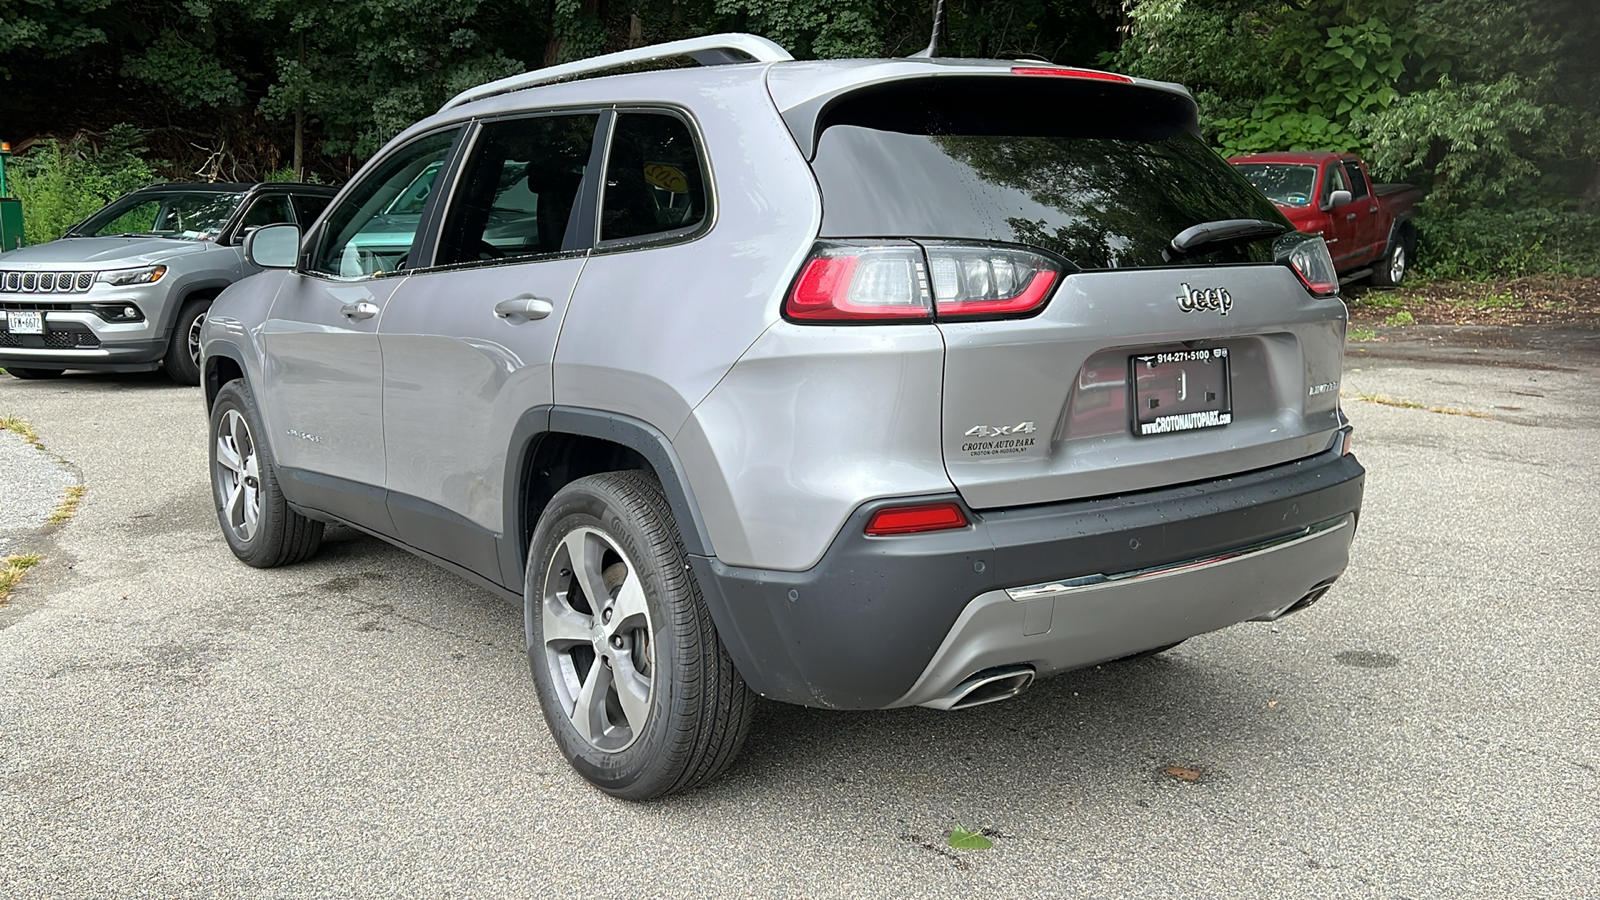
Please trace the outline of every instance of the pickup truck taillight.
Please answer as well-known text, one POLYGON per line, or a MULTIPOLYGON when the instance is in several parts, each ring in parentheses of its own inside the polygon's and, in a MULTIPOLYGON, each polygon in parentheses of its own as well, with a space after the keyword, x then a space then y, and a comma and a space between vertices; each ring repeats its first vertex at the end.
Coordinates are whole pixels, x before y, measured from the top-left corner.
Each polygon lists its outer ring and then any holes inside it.
POLYGON ((1274 246, 1277 260, 1291 268, 1308 291, 1318 296, 1331 296, 1338 293, 1339 285, 1338 277, 1326 243, 1322 238, 1298 233, 1294 233, 1278 239, 1274 246))
POLYGON ((785 302, 784 313, 791 320, 810 323, 855 324, 874 322, 899 323, 1019 317, 1031 314, 1042 308, 1065 271, 1063 265, 1038 253, 1006 245, 960 242, 859 243, 830 241, 817 244, 785 302))

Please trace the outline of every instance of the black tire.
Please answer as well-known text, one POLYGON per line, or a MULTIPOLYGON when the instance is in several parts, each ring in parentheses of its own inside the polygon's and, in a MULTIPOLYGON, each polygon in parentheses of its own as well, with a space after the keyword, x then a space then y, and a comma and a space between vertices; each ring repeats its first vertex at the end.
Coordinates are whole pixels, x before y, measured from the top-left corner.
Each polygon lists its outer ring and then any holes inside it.
POLYGON ((201 369, 198 354, 198 330, 203 324, 212 301, 208 298, 189 301, 182 307, 173 327, 163 365, 168 377, 180 385, 199 385, 201 380, 201 369))
POLYGON ((1400 229, 1385 255, 1375 264, 1370 282, 1377 287, 1398 287, 1404 280, 1410 268, 1414 237, 1413 233, 1408 227, 1400 229))
POLYGON ((545 718, 558 747, 576 771, 607 794, 630 800, 652 799, 708 782, 727 770, 746 738, 755 701, 722 645, 688 564, 680 534, 658 482, 646 473, 626 470, 581 478, 558 491, 541 516, 530 546, 525 587, 525 620, 529 662, 545 718), (585 583, 606 597, 591 607, 585 583), (547 621, 565 634, 547 636, 547 621), (582 562, 571 565, 575 547, 582 562), (625 701, 622 684, 633 686, 625 701), (648 695, 638 693, 647 680, 648 695))
POLYGON ((60 378, 64 373, 65 369, 35 368, 22 368, 8 367, 4 370, 9 374, 17 378, 27 380, 60 378))
POLYGON ((251 393, 243 381, 235 379, 222 387, 211 410, 209 459, 212 487, 219 523, 231 551, 242 561, 256 568, 269 568, 303 561, 315 553, 323 536, 324 523, 304 517, 289 507, 280 490, 268 445, 259 438, 264 433, 251 393), (254 503, 254 523, 250 524, 250 504, 254 503))

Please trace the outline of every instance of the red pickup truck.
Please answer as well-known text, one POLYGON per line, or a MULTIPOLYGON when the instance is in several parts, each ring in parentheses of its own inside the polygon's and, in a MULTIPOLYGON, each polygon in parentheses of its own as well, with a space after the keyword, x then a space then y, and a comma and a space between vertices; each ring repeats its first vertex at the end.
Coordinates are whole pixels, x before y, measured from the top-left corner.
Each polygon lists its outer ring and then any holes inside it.
POLYGON ((1324 152, 1279 152, 1229 158, 1229 162, 1280 208, 1299 231, 1323 236, 1343 282, 1370 275, 1374 285, 1395 286, 1404 279, 1415 243, 1415 229, 1409 220, 1422 192, 1407 184, 1373 184, 1361 160, 1353 155, 1324 152))

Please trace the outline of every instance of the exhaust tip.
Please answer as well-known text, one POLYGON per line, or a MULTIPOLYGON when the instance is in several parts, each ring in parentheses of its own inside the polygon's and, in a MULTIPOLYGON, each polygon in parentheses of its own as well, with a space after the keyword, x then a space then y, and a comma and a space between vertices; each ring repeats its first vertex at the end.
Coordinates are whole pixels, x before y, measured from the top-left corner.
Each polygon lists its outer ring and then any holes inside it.
POLYGON ((1036 675, 1032 666, 1014 665, 987 669, 970 676, 944 696, 921 704, 926 707, 948 711, 959 710, 1012 698, 1030 686, 1036 675))
POLYGON ((1274 621, 1292 613, 1300 611, 1312 605, 1322 598, 1333 585, 1334 581, 1330 580, 1315 586, 1306 594, 1292 603, 1254 618, 1250 621, 1267 622, 1274 621))

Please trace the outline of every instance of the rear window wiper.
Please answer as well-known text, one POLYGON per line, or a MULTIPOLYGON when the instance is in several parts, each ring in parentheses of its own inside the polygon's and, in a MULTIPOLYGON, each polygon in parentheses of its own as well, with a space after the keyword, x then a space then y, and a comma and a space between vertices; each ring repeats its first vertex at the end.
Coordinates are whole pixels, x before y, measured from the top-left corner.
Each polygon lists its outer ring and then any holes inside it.
POLYGON ((1284 224, 1258 219, 1228 219, 1201 223, 1185 229, 1171 240, 1168 258, 1196 253, 1200 248, 1214 245, 1240 242, 1261 237, 1276 236, 1288 230, 1284 224))

